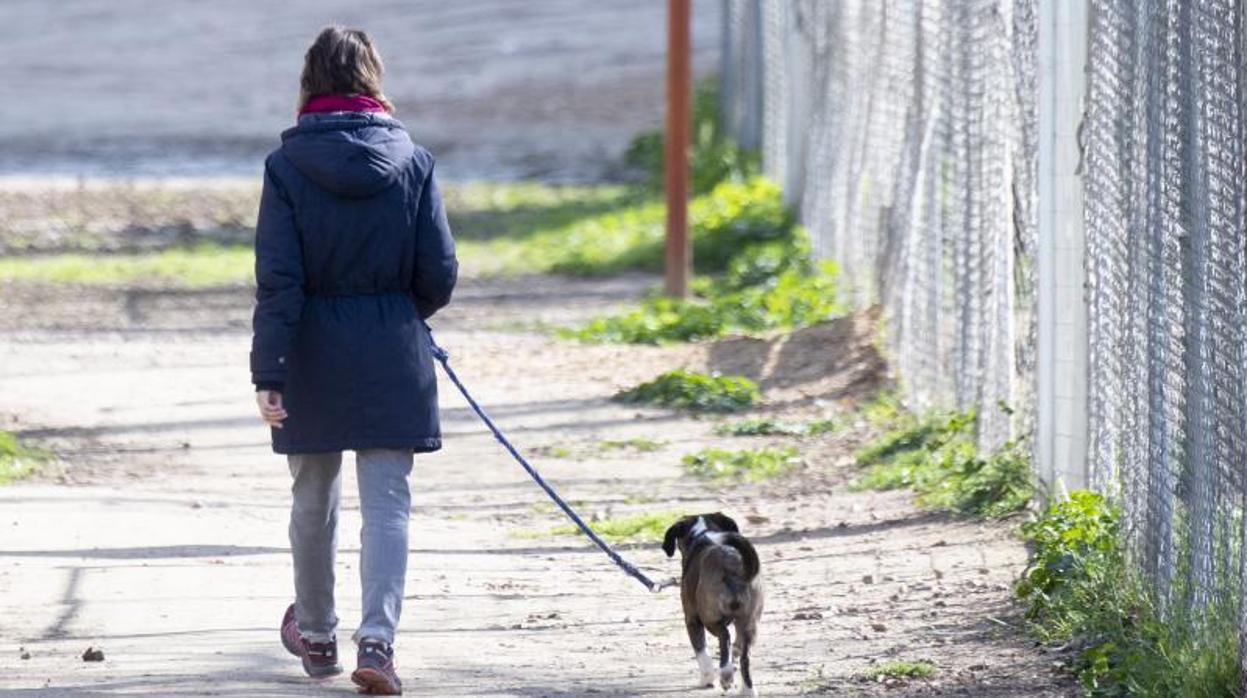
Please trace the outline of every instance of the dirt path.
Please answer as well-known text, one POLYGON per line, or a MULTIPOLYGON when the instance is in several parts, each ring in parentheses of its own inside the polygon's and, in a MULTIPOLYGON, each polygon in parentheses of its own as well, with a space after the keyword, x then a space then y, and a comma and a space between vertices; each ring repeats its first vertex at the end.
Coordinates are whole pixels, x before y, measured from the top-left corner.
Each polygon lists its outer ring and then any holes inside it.
MULTIPOLYGON (((188 295, 138 291, 48 291, 10 287, 0 291, 0 406, 8 427, 51 445, 68 461, 67 472, 0 490, 0 689, 59 696, 136 694, 258 696, 349 695, 348 681, 307 682, 277 642, 275 625, 291 594, 285 526, 289 474, 253 417, 246 372, 248 298, 245 289, 188 295), (84 663, 79 657, 89 644, 104 648, 104 663, 84 663)), ((915 510, 904 495, 847 492, 847 457, 857 429, 806 444, 811 467, 795 477, 764 485, 712 486, 681 474, 678 456, 717 441, 709 421, 607 402, 614 390, 681 364, 731 366, 762 372, 773 408, 795 414, 812 408, 806 394, 856 390, 871 358, 854 327, 839 327, 837 375, 782 377, 773 370, 786 348, 748 342, 701 348, 576 347, 512 329, 534 318, 563 321, 635 296, 649 279, 585 282, 531 279, 468 284, 438 325, 440 338, 481 400, 524 448, 552 453, 567 447, 579 457, 538 459, 546 475, 585 511, 601 516, 643 511, 725 511, 739 519, 759 548, 769 593, 754 670, 764 694, 1044 696, 1076 693, 1052 668, 1054 660, 1022 639, 1007 590, 1025 555, 1006 527, 963 522, 915 510), (886 685, 858 679, 873 662, 896 658, 933 661, 939 672, 933 680, 886 685), (600 439, 659 438, 665 446, 647 454, 595 449, 600 439)), ((675 592, 649 595, 576 537, 520 536, 563 524, 522 472, 504 456, 449 386, 442 386, 448 448, 417 462, 409 592, 398 650, 400 669, 414 695, 715 695, 691 689, 694 671, 675 592)), ((344 638, 357 618, 358 502, 350 495, 345 503, 338 589, 344 638)), ((626 555, 661 577, 678 570, 654 544, 628 548, 626 555)))

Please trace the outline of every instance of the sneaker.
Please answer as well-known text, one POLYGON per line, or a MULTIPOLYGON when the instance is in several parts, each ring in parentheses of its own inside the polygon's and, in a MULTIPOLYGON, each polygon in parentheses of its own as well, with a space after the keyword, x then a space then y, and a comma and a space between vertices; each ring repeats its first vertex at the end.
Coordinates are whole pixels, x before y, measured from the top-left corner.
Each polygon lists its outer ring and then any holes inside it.
POLYGON ((393 649, 391 645, 379 640, 365 639, 360 642, 358 656, 358 668, 353 672, 351 679, 359 688, 361 693, 376 695, 398 695, 402 693, 401 682, 398 677, 393 659, 393 649))
POLYGON ((283 617, 280 634, 282 643, 287 651, 301 659, 303 667, 308 676, 315 678, 323 678, 339 674, 344 670, 338 662, 337 645, 334 638, 327 642, 313 642, 302 636, 298 628, 295 616, 295 605, 291 604, 283 617))

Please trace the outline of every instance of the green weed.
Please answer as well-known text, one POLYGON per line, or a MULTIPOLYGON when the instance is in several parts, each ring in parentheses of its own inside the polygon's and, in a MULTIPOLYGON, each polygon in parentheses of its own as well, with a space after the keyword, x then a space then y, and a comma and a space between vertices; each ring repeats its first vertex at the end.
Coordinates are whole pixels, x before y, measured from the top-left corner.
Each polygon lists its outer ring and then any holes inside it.
POLYGON ((972 412, 930 416, 924 419, 910 421, 910 426, 887 433, 858 452, 857 463, 867 469, 854 485, 858 489, 884 490, 908 488, 916 492, 918 504, 932 508, 948 510, 984 518, 1000 518, 1025 508, 1034 494, 1029 454, 1017 443, 1011 442, 992 454, 980 454, 975 441, 976 417, 972 412))
MULTIPOLYGON (((694 93, 691 136, 690 185, 694 193, 707 192, 722 180, 747 177, 761 170, 758 154, 741 148, 728 137, 721 125, 717 81, 707 81, 698 85, 694 93)), ((624 156, 625 165, 640 172, 644 177, 643 186, 653 191, 660 191, 664 182, 665 160, 665 139, 662 131, 650 131, 642 134, 633 139, 624 156)))
POLYGON ((18 438, 10 432, 0 431, 0 485, 8 484, 33 474, 45 463, 51 459, 51 454, 43 450, 30 447, 20 442, 18 438))
POLYGON ((716 448, 707 448, 683 458, 682 463, 687 472, 695 476, 708 479, 742 479, 755 482, 779 476, 804 464, 794 447, 768 447, 754 450, 728 450, 716 448))
MULTIPOLYGON (((614 517, 597 521, 590 524, 594 531, 604 539, 613 542, 648 542, 661 540, 666 531, 682 514, 675 512, 646 512, 637 514, 614 517)), ((545 535, 574 535, 582 533, 575 525, 569 524, 550 529, 545 535)))
POLYGON ((791 436, 802 437, 820 435, 832 432, 836 427, 835 421, 828 419, 815 420, 806 422, 788 421, 772 418, 758 418, 717 425, 714 430, 716 434, 726 436, 791 436))
POLYGON ((937 671, 935 665, 926 661, 915 661, 893 660, 876 665, 863 672, 863 677, 870 680, 878 680, 882 678, 899 678, 924 679, 933 677, 937 671))
POLYGON ((622 450, 626 450, 645 453, 659 450, 666 446, 668 442, 641 437, 633 437, 635 438, 612 440, 604 440, 598 443, 598 450, 603 453, 622 450))
MULTIPOLYGON (((1156 599, 1126 556, 1120 511, 1097 493, 1076 490, 1065 500, 1055 501, 1034 521, 1023 526, 1023 534, 1032 547, 1032 558, 1015 591, 1024 603, 1031 631, 1044 641, 1068 644, 1079 650, 1076 670, 1087 696, 1197 696, 1211 698, 1238 695, 1237 612, 1217 605, 1198 611, 1171 606, 1167 615, 1161 613, 1156 599)), ((1177 588, 1174 598, 1181 598, 1184 590, 1177 588)))
POLYGON ((693 255, 703 266, 724 271, 718 277, 698 277, 692 285, 696 297, 684 301, 658 296, 645 299, 637 309, 620 314, 596 318, 581 327, 564 329, 560 336, 590 342, 658 343, 719 337, 732 332, 744 333, 804 327, 839 316, 845 311, 840 299, 839 269, 833 262, 813 262, 807 232, 793 224, 783 206, 778 188, 764 179, 741 183, 723 183, 706 198, 706 231, 693 255))
POLYGON ((745 409, 757 403, 762 397, 755 382, 741 376, 711 375, 677 369, 663 374, 652 380, 617 394, 614 400, 630 404, 646 404, 694 411, 713 412, 731 412, 745 409))

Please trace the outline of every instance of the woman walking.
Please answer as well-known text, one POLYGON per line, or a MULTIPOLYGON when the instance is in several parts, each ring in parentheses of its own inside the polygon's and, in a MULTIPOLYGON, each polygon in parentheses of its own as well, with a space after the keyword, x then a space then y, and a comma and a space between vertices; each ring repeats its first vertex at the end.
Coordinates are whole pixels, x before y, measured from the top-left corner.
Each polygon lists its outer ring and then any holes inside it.
POLYGON ((295 599, 281 622, 281 641, 313 678, 340 674, 335 632, 334 576, 342 451, 354 450, 363 525, 361 536, 362 620, 353 636, 358 646, 358 665, 351 678, 366 694, 401 694, 392 648, 404 593, 413 453, 435 451, 441 446, 435 377, 425 320, 448 303, 458 274, 454 246, 433 172, 433 157, 412 141, 381 90, 382 60, 363 31, 333 27, 323 30, 307 52, 302 74, 297 125, 283 132, 281 146, 267 157, 256 237, 257 304, 254 313, 251 371, 261 417, 271 428, 273 451, 287 455, 294 484, 289 534, 293 556, 295 599))

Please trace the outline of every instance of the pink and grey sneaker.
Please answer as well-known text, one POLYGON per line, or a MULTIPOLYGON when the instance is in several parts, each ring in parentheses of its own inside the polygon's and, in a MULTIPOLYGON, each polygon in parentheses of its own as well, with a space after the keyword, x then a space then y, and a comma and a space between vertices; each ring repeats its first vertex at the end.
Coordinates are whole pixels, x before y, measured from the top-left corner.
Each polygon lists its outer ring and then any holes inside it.
POLYGON ((301 659, 303 667, 308 676, 315 678, 323 678, 339 674, 344 670, 338 662, 336 639, 325 642, 314 642, 307 639, 300 633, 295 616, 295 607, 292 603, 286 611, 281 624, 281 641, 286 650, 301 659))
POLYGON ((401 682, 398 677, 393 659, 393 649, 391 645, 380 640, 364 639, 359 643, 358 666, 351 676, 352 681, 358 686, 361 693, 375 695, 402 695, 401 682))

